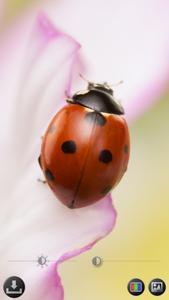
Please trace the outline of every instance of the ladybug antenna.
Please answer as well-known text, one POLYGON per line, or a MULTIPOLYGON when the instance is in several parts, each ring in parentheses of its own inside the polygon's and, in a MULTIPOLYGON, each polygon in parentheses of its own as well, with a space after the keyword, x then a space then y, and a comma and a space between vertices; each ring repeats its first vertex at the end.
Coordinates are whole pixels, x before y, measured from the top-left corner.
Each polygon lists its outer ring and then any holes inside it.
POLYGON ((124 82, 125 81, 121 80, 115 84, 111 84, 110 86, 112 87, 116 87, 124 83, 124 82))
POLYGON ((88 83, 89 83, 89 79, 88 81, 80 72, 79 75, 82 79, 88 83))
POLYGON ((88 83, 88 85, 92 84, 92 82, 87 79, 80 73, 79 74, 79 75, 82 79, 88 83))

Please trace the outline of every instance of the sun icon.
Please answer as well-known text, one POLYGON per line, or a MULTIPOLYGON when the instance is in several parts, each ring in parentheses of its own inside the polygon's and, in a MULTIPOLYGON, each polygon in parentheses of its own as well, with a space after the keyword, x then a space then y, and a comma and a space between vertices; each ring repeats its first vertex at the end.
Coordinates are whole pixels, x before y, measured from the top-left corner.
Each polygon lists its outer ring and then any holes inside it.
POLYGON ((47 256, 42 255, 38 257, 37 262, 38 263, 37 266, 41 266, 41 268, 46 267, 44 266, 48 266, 47 262, 48 264, 49 260, 47 258, 49 257, 47 256))

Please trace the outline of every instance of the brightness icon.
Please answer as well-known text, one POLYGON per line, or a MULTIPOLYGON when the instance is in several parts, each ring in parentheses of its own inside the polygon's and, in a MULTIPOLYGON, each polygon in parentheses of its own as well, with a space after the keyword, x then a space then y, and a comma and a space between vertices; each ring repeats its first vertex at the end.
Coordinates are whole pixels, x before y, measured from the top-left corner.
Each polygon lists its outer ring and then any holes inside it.
POLYGON ((37 262, 38 263, 37 266, 41 266, 41 268, 46 267, 44 266, 48 266, 48 264, 49 260, 47 258, 49 257, 47 256, 42 255, 38 257, 37 262))

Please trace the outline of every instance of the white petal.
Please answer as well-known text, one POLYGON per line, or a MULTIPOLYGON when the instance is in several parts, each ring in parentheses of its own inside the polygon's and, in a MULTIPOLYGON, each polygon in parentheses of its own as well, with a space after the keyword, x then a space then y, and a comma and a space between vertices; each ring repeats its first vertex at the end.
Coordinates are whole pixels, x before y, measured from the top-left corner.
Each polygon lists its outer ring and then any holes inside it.
MULTIPOLYGON (((40 16, 31 44, 34 48, 27 55, 28 63, 23 74, 22 88, 16 98, 11 95, 8 99, 8 104, 3 106, 6 115, 11 104, 6 131, 8 135, 3 137, 3 144, 0 158, 1 170, 0 177, 1 181, 0 240, 1 269, 0 278, 1 283, 8 277, 15 274, 23 278, 26 285, 25 299, 30 299, 63 300, 63 289, 56 268, 64 260, 88 250, 94 245, 96 241, 102 238, 111 231, 115 223, 116 213, 113 207, 110 195, 106 197, 94 205, 83 209, 71 210, 62 205, 55 197, 47 186, 36 181, 42 174, 37 162, 38 155, 40 150, 40 137, 44 128, 52 115, 56 113, 56 109, 63 105, 62 100, 64 96, 65 89, 70 89, 71 80, 74 76, 73 69, 77 75, 78 66, 80 68, 78 54, 79 44, 68 36, 56 29, 51 24, 44 16, 40 16), (49 267, 42 269, 37 267, 36 260, 42 253, 55 263, 49 261, 49 267)), ((1 299, 5 299, 5 295, 0 291, 1 299)))

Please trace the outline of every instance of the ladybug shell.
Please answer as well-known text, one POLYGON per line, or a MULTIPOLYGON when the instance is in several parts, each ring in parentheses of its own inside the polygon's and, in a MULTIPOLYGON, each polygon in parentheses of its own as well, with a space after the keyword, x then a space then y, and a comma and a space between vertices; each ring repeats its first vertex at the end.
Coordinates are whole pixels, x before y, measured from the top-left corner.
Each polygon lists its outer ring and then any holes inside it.
POLYGON ((113 114, 103 113, 97 112, 91 109, 78 104, 68 104, 61 109, 53 118, 47 130, 43 139, 41 151, 41 165, 47 181, 57 198, 63 203, 70 208, 80 208, 91 204, 102 198, 113 188, 117 185, 127 168, 129 157, 129 136, 127 124, 123 117, 113 114))

